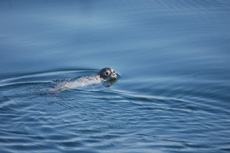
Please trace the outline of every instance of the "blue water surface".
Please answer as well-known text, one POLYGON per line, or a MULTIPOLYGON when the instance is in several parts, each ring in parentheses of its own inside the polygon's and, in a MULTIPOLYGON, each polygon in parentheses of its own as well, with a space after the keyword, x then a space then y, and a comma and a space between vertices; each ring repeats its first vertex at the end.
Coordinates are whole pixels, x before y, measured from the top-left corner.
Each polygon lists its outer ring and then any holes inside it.
POLYGON ((114 1, 102 0, 9 0, 0 0, 0 153, 7 153, 52 153, 78 153, 175 153, 230 153, 230 147, 230 7, 230 2, 226 0, 195 0, 191 1, 183 0, 118 0, 114 1), (83 76, 92 76, 104 67, 113 67, 119 75, 119 80, 110 87, 105 87, 99 84, 65 91, 52 95, 43 92, 64 80, 69 80, 83 76))

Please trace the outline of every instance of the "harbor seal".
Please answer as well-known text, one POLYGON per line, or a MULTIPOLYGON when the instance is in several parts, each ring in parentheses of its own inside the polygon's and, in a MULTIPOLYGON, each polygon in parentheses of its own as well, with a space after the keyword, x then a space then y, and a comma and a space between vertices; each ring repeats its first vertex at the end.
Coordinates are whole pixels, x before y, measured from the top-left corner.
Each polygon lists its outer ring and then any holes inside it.
POLYGON ((62 82, 62 83, 55 86, 49 90, 49 91, 53 93, 60 92, 65 90, 74 89, 80 87, 86 86, 88 85, 99 84, 103 82, 107 82, 106 88, 107 87, 111 86, 115 81, 116 83, 117 78, 117 74, 115 73, 114 69, 110 68, 103 68, 96 74, 92 76, 89 76, 81 77, 73 81, 68 81, 62 82))

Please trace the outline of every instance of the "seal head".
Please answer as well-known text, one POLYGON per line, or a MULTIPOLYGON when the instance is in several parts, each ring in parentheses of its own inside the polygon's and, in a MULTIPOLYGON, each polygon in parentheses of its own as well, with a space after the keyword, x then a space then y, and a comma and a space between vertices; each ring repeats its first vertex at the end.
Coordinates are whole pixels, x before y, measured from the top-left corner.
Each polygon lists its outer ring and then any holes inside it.
POLYGON ((109 68, 104 68, 102 69, 96 74, 99 75, 103 82, 104 81, 112 81, 117 79, 117 76, 114 70, 115 69, 109 68))

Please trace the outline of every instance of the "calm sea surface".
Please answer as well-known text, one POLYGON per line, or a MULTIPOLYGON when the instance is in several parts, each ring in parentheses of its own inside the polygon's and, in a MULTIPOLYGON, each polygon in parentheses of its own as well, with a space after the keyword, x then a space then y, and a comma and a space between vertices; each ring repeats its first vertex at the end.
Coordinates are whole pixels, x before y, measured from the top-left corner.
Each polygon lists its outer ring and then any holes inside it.
POLYGON ((106 153, 230 153, 230 2, 226 0, 120 0, 113 1, 105 0, 19 0, 0 0, 0 153, 7 153, 106 153), (65 80, 93 75, 106 66, 114 68, 119 75, 119 80, 109 88, 99 84, 61 92, 56 95, 42 94, 39 91, 49 88, 65 80))

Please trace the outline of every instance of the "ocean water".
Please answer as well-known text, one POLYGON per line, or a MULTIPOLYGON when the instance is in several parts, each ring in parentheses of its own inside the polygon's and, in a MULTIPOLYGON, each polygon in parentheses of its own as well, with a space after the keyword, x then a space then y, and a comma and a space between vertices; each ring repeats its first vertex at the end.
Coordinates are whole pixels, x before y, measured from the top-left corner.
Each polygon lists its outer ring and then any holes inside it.
POLYGON ((0 0, 0 153, 7 153, 71 153, 168 153, 230 153, 230 27, 230 2, 226 0, 195 0, 191 1, 183 0, 118 0, 114 1, 102 0, 20 0, 0 0), (66 80, 93 75, 105 67, 113 67, 119 76, 118 81, 108 88, 102 84, 93 85, 65 91, 52 95, 40 92, 66 80))

